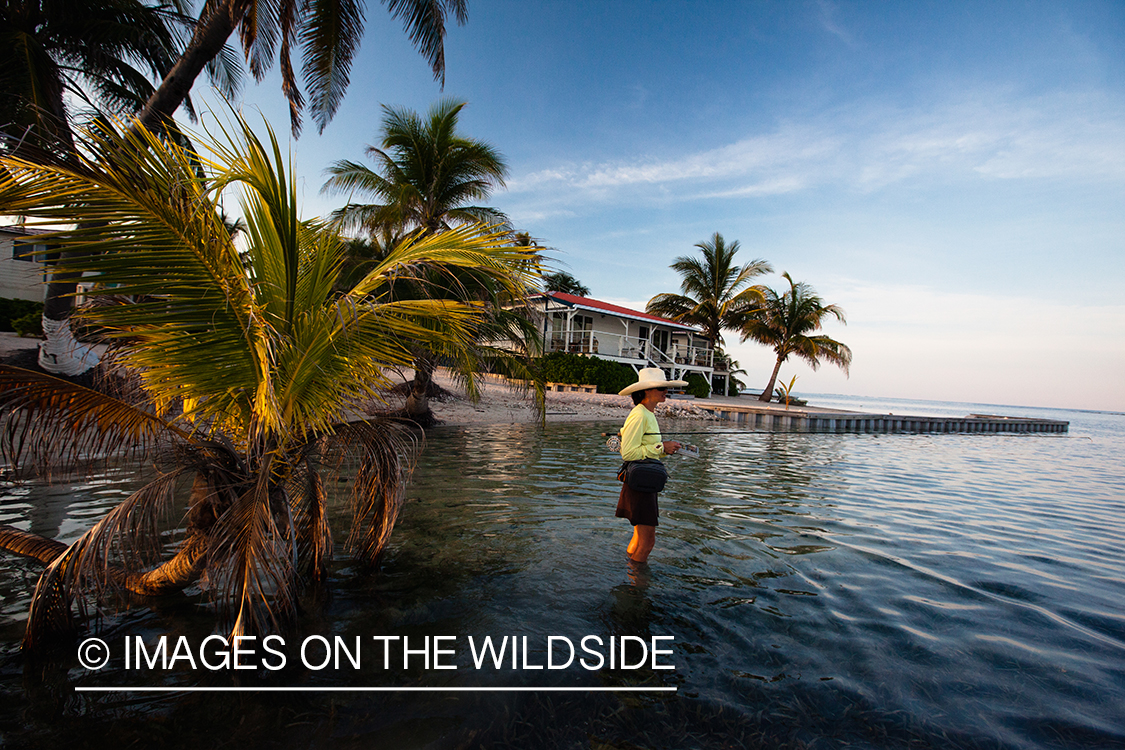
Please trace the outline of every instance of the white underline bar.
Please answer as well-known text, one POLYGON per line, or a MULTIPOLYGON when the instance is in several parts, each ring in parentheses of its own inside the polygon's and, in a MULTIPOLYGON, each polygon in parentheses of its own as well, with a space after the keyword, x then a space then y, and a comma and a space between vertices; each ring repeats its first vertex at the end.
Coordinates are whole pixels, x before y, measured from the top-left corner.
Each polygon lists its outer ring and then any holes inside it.
POLYGON ((604 692, 675 692, 679 689, 675 687, 593 687, 589 688, 573 687, 295 687, 162 687, 140 686, 112 687, 91 687, 75 686, 75 692, 157 692, 179 693, 200 692, 583 692, 587 693, 604 692))

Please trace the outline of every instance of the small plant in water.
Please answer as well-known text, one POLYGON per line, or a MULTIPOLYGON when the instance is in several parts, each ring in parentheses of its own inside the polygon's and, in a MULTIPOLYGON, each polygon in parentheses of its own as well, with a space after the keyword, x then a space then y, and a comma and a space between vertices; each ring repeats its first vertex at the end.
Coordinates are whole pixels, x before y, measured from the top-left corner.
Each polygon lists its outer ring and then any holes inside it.
POLYGON ((798 376, 794 375, 787 384, 785 383, 780 384, 776 389, 776 393, 779 401, 784 401, 787 410, 790 404, 790 395, 793 387, 798 376))

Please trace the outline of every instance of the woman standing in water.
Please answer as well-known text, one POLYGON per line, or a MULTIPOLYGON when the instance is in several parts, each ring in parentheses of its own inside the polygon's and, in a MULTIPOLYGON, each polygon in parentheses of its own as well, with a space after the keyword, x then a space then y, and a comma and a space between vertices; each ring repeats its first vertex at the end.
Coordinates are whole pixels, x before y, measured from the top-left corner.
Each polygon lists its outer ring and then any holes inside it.
MULTIPOLYGON (((682 387, 688 384, 684 381, 669 381, 661 368, 643 368, 638 374, 638 382, 622 390, 618 395, 631 395, 635 406, 628 416, 621 431, 620 450, 623 461, 633 461, 645 459, 659 459, 666 455, 672 455, 682 447, 677 441, 662 441, 654 411, 657 405, 666 400, 666 392, 669 387, 682 387)), ((658 517, 657 492, 638 492, 623 482, 616 513, 617 517, 626 518, 633 524, 634 532, 627 549, 628 559, 640 563, 645 562, 654 546, 658 517)))

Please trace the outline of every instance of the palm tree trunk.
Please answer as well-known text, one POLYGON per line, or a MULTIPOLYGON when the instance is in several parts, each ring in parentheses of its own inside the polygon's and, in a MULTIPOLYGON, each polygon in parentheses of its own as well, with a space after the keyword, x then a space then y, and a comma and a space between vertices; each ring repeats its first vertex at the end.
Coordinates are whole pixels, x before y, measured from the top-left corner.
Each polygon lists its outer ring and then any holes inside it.
MULTIPOLYGON (((71 309, 72 297, 77 288, 78 281, 81 277, 81 272, 51 272, 44 303, 43 315, 53 320, 60 321, 67 318, 71 309)), ((59 256, 58 260, 64 262, 81 257, 81 253, 70 251, 63 251, 59 256)))
POLYGON ((65 543, 20 530, 7 525, 0 524, 0 549, 15 554, 34 559, 46 565, 51 563, 69 547, 65 543))
POLYGON ((414 375, 404 408, 405 416, 424 427, 432 426, 435 420, 428 401, 435 365, 428 357, 420 356, 415 361, 414 375))
POLYGON ((209 62, 218 56, 246 12, 248 4, 245 0, 228 0, 215 8, 208 17, 199 20, 192 38, 187 48, 137 115, 139 124, 150 130, 159 129, 164 119, 171 117, 187 96, 199 75, 209 62))
POLYGON ((204 565, 208 546, 206 537, 200 534, 194 534, 185 539, 172 559, 151 571, 140 574, 131 574, 125 577, 124 584, 125 588, 134 593, 147 596, 155 596, 182 590, 196 581, 199 577, 204 565))
POLYGON ((771 399, 777 377, 781 366, 785 358, 784 356, 779 356, 776 363, 767 386, 760 395, 758 400, 764 402, 769 402, 771 399))
MULTIPOLYGON (((158 595, 181 590, 197 580, 202 569, 207 547, 206 536, 194 535, 184 540, 175 556, 155 569, 144 573, 124 575, 120 580, 129 591, 143 595, 158 595)), ((7 525, 0 525, 0 549, 15 554, 33 559, 48 566, 69 548, 65 543, 20 530, 7 525)), ((118 570, 115 575, 121 575, 122 571, 118 570)))
MULTIPOLYGON (((198 579, 204 563, 207 546, 206 538, 201 535, 194 535, 185 540, 177 553, 172 559, 153 570, 145 573, 124 575, 120 580, 129 591, 140 595, 153 596, 182 590, 198 579)), ((15 554, 33 559, 48 566, 69 548, 62 542, 26 532, 7 525, 0 525, 0 549, 15 554)))

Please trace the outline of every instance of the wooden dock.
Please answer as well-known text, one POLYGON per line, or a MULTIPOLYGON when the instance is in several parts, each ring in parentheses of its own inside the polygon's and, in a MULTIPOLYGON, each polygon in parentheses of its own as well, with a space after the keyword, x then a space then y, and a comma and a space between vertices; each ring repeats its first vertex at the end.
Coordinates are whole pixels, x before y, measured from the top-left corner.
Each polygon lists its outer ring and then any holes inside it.
POLYGON ((723 403, 710 403, 706 400, 693 401, 694 406, 711 412, 722 420, 753 429, 806 432, 923 433, 1066 433, 1069 429, 1069 421, 973 414, 962 417, 943 417, 864 413, 803 407, 786 408, 778 404, 734 405, 727 400, 723 403))

